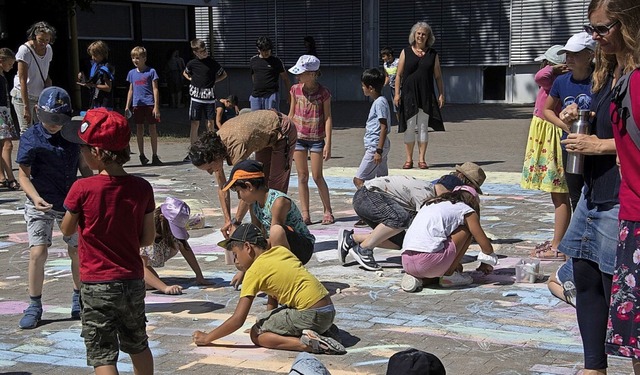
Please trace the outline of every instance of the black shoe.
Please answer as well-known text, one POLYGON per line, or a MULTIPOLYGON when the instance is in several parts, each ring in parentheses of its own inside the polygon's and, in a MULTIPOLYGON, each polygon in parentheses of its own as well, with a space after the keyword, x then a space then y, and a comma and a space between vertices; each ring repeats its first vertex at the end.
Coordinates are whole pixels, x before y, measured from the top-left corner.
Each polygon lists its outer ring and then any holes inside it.
POLYGON ((191 161, 190 156, 188 153, 187 155, 183 160, 183 162, 189 162, 191 161))
POLYGON ((368 225, 363 219, 359 219, 354 225, 354 227, 361 228, 368 227, 368 225))
POLYGON ((142 166, 143 164, 143 166, 149 163, 149 159, 143 154, 140 154, 139 158, 141 163, 142 166))
POLYGON ((164 164, 159 158, 157 155, 153 155, 151 164, 155 166, 160 166, 164 164))
POLYGON ((339 258, 343 266, 346 262, 346 258, 348 254, 350 249, 355 245, 355 243, 352 237, 353 233, 353 230, 349 230, 342 228, 339 233, 338 238, 338 246, 339 258))
POLYGON ((383 269, 375 260, 373 256, 373 250, 371 249, 362 248, 360 245, 356 245, 349 250, 349 252, 360 265, 367 270, 373 271, 377 271, 383 269))

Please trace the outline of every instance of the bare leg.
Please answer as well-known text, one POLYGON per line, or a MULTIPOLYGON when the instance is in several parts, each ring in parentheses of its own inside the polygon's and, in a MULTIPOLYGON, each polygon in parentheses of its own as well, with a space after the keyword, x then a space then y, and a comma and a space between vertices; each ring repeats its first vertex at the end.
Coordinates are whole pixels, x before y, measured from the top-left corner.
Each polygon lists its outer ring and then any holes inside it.
POLYGON ((414 160, 413 159, 412 157, 415 143, 413 142, 409 143, 405 143, 406 162, 409 163, 410 163, 414 160))
POLYGON ((287 239, 285 231, 282 226, 278 225, 273 225, 270 230, 269 244, 271 247, 278 246, 282 246, 288 249, 291 249, 287 239))
POLYGON ((571 207, 568 193, 551 193, 552 201, 554 205, 555 220, 554 227, 554 234, 551 245, 556 250, 565 234, 570 222, 571 216, 571 207))
POLYGON ((267 348, 302 352, 303 351, 312 351, 309 347, 301 343, 299 337, 287 336, 283 336, 270 332, 266 332, 258 335, 255 325, 251 330, 250 336, 253 343, 256 345, 267 348))
POLYGON ((318 189, 319 193, 323 206, 323 212, 331 214, 332 210, 330 202, 330 196, 328 187, 325 180, 323 176, 323 158, 321 153, 311 152, 311 163, 312 175, 315 183, 318 189))
POLYGON ((426 162, 426 154, 428 143, 429 142, 419 142, 419 162, 426 162))
POLYGON ((11 159, 13 147, 12 141, 10 139, 6 139, 3 141, 2 152, 2 161, 0 167, 0 171, 4 171, 4 175, 0 175, 0 178, 5 175, 6 175, 7 180, 11 181, 15 179, 12 169, 12 159, 11 159))
MULTIPOLYGON (((403 231, 403 229, 391 228, 383 224, 378 224, 373 230, 363 241, 359 242, 363 248, 372 249, 383 244, 383 242, 388 242, 394 246, 392 248, 396 249, 399 247, 387 240, 393 236, 403 231)), ((354 238, 355 241, 355 235, 354 238)))
POLYGON ((297 171, 298 179, 298 192, 300 201, 300 205, 303 221, 307 222, 310 220, 309 205, 309 189, 308 185, 309 173, 307 161, 307 151, 294 151, 294 159, 297 171))
POLYGON ((68 246, 68 254, 71 260, 71 267, 73 282, 73 287, 75 290, 79 290, 81 285, 80 277, 79 272, 79 262, 78 251, 77 247, 68 246))
MULTIPOLYGON (((388 240, 384 240, 374 246, 389 249, 393 249, 400 250, 401 248, 396 244, 388 240)), ((363 234, 353 233, 352 238, 356 243, 360 244, 365 241, 370 234, 363 234)))
POLYGON ((640 375, 640 361, 634 358, 632 361, 633 368, 634 372, 634 375, 640 375))
POLYGON ((549 278, 548 282, 547 283, 548 288, 552 295, 566 302, 566 298, 564 294, 564 289, 560 283, 557 279, 555 273, 552 273, 549 278))
POLYGON ((117 369, 115 365, 106 365, 102 366, 96 367, 94 369, 96 375, 118 375, 118 373, 117 369))
POLYGON ((156 124, 150 124, 148 125, 150 138, 151 141, 152 155, 157 155, 158 141, 158 137, 157 128, 156 124))
POLYGON ((134 370, 134 375, 153 375, 154 371, 154 362, 152 354, 148 347, 143 351, 136 354, 130 354, 131 359, 134 370))
POLYGON ((28 275, 29 285, 28 289, 29 295, 34 297, 42 295, 44 276, 44 265, 47 259, 48 253, 47 245, 39 245, 31 247, 30 252, 28 268, 28 275))
POLYGON ((207 127, 208 131, 215 131, 215 120, 207 120, 207 127))
POLYGON ((467 227, 462 226, 452 233, 451 238, 454 243, 456 247, 456 257, 452 264, 449 268, 444 274, 448 276, 452 274, 459 266, 462 258, 466 252, 470 244, 471 244, 472 236, 467 227))
POLYGON ((190 142, 192 146, 195 142, 196 142, 198 138, 198 134, 199 126, 200 125, 199 120, 192 120, 191 122, 190 135, 190 142))
POLYGON ((138 149, 140 155, 144 155, 144 124, 136 124, 136 137, 138 149))

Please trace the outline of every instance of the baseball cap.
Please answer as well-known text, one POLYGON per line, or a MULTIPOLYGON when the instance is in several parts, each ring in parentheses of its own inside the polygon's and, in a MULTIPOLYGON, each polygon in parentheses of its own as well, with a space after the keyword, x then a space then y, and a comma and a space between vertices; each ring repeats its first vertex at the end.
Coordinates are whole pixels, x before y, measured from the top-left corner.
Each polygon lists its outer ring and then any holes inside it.
POLYGON ((456 171, 463 174, 471 183, 473 187, 477 192, 478 194, 482 194, 480 187, 486 179, 486 175, 482 168, 476 164, 472 162, 466 162, 461 165, 456 165, 455 167, 456 171))
POLYGON ((446 189, 450 191, 454 189, 455 187, 463 185, 465 183, 460 178, 454 175, 449 174, 449 175, 442 176, 442 177, 435 182, 439 184, 443 185, 446 189))
POLYGON ((467 191, 477 199, 478 197, 478 192, 472 186, 466 185, 461 185, 456 187, 451 191, 467 191))
POLYGON ((446 371, 440 359, 433 354, 412 348, 396 353, 390 357, 386 374, 389 375, 401 374, 406 375, 446 375, 446 371))
POLYGON ((541 61, 546 60, 555 65, 565 63, 567 57, 563 54, 557 54, 563 47, 562 45, 553 45, 546 50, 543 54, 535 58, 534 61, 541 61))
POLYGON ((37 115, 41 122, 53 125, 68 125, 71 120, 72 108, 69 95, 64 89, 56 86, 51 86, 44 89, 39 96, 37 105, 38 109, 37 115))
POLYGON ((265 177, 263 170, 263 166, 261 162, 256 161, 247 159, 239 162, 233 167, 230 173, 228 183, 223 187, 222 191, 226 191, 232 187, 238 180, 243 180, 255 178, 265 177))
POLYGON ((303 55, 299 57, 299 58, 296 64, 288 70, 293 74, 299 74, 303 73, 307 71, 317 71, 320 67, 320 60, 316 56, 310 55, 303 55))
POLYGON ((190 208, 186 203, 179 199, 171 197, 167 197, 164 202, 160 207, 162 214, 167 220, 169 224, 171 232, 178 240, 187 240, 190 236, 185 228, 190 216, 190 208))
POLYGON ((267 242, 262 232, 258 227, 253 224, 249 223, 243 223, 232 233, 228 239, 218 242, 217 245, 226 249, 228 244, 232 241, 248 242, 252 244, 256 244, 259 242, 267 242))
POLYGON ((89 110, 81 121, 73 121, 67 126, 62 128, 62 136, 69 141, 75 143, 88 145, 110 151, 119 151, 127 148, 129 144, 131 132, 126 118, 117 112, 108 110, 105 108, 98 108, 89 110))
POLYGON ((582 32, 575 34, 569 38, 567 42, 564 47, 557 51, 557 55, 563 54, 567 52, 579 52, 585 49, 588 49, 595 52, 596 47, 596 43, 593 39, 591 35, 584 31, 582 32))

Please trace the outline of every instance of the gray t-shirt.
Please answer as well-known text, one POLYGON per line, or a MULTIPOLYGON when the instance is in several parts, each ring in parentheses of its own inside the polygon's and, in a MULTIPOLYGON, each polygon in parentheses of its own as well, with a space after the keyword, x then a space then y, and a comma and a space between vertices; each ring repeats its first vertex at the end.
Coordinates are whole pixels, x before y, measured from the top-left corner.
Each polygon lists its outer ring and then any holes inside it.
POLYGON ((397 201, 402 206, 409 211, 417 212, 424 202, 436 196, 435 185, 430 181, 420 179, 410 176, 385 176, 372 179, 364 182, 364 187, 371 191, 381 192, 387 194, 397 201))

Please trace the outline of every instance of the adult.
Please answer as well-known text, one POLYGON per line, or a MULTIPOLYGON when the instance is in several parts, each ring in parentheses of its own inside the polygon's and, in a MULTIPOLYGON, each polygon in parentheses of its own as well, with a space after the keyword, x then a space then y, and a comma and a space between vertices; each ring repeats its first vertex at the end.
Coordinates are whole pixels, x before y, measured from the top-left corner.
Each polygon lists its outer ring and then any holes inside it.
POLYGON ((399 133, 405 133, 404 138, 406 159, 403 169, 413 169, 413 151, 418 133, 419 157, 418 168, 427 170, 428 166, 425 160, 428 142, 428 126, 437 131, 445 131, 440 110, 444 104, 444 90, 441 69, 437 51, 431 47, 436 40, 429 25, 423 21, 414 24, 409 35, 410 46, 402 50, 399 59, 395 89, 394 104, 398 107, 399 127, 399 133), (435 79, 439 94, 436 100, 434 84, 435 79))
POLYGON ((51 45, 55 40, 56 30, 46 22, 42 21, 34 24, 27 30, 27 42, 20 46, 16 55, 18 66, 17 74, 14 78, 14 87, 11 92, 12 102, 17 115, 21 134, 37 121, 35 105, 38 101, 39 96, 45 87, 51 86, 52 82, 49 76, 49 69, 53 54, 51 45))
POLYGON ((265 177, 268 182, 268 187, 286 193, 288 189, 293 155, 297 138, 296 128, 287 116, 273 110, 259 110, 246 113, 231 119, 224 123, 217 132, 206 132, 190 147, 188 156, 193 164, 199 169, 215 175, 218 188, 218 195, 225 222, 221 230, 226 238, 239 224, 235 218, 242 218, 250 207, 240 200, 234 220, 231 220, 229 191, 222 191, 227 181, 223 169, 223 162, 226 161, 228 165, 234 165, 240 161, 247 159, 255 151, 255 159, 263 164, 265 177))
POLYGON ((279 88, 279 80, 282 79, 288 93, 291 85, 287 71, 285 70, 283 62, 277 57, 272 54, 273 44, 269 37, 262 36, 257 39, 256 44, 258 54, 250 58, 250 67, 253 89, 249 98, 251 110, 270 109, 274 109, 279 110, 280 99, 279 88))
MULTIPOLYGON (((577 318, 583 344, 585 375, 606 374, 607 362, 605 351, 605 342, 618 235, 618 227, 620 175, 616 163, 616 148, 609 109, 614 85, 624 73, 633 69, 634 65, 628 41, 637 36, 628 29, 638 22, 638 10, 631 12, 638 3, 633 0, 592 0, 588 8, 589 25, 584 28, 598 44, 596 51, 592 85, 593 92, 591 109, 595 114, 591 122, 590 134, 571 134, 561 143, 566 146, 567 152, 585 155, 583 176, 585 180, 585 186, 568 229, 558 249, 572 258, 576 291, 576 306, 577 318)), ((559 117, 566 123, 570 123, 579 117, 576 104, 562 110, 559 117)))
POLYGON ((167 78, 167 82, 171 100, 171 107, 174 108, 182 107, 182 92, 184 76, 182 75, 185 68, 185 64, 184 60, 180 55, 178 50, 174 50, 166 64, 167 78))

